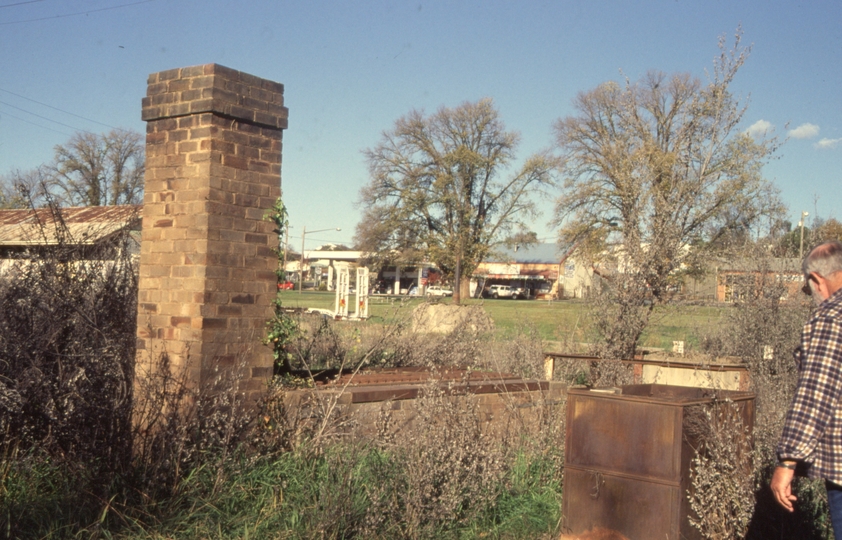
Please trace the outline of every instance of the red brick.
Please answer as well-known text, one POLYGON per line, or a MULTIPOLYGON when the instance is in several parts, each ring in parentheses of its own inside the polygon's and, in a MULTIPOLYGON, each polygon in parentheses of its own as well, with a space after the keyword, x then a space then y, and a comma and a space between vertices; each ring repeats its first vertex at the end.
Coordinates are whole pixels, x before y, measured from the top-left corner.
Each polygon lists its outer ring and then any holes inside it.
POLYGON ((191 89, 189 90, 182 91, 180 96, 182 101, 189 101, 194 102, 199 101, 203 99, 203 89, 194 89, 191 85, 191 89))
POLYGON ((191 323, 191 317, 178 317, 174 316, 170 318, 170 324, 175 327, 185 326, 189 327, 191 323))
POLYGON ((263 234, 251 234, 247 233, 245 236, 245 243, 260 244, 266 245, 268 241, 267 235, 263 234))
POLYGON ((166 81, 178 78, 181 73, 181 68, 175 68, 177 69, 172 69, 164 71, 158 72, 158 81, 166 81))
POLYGON ((171 118, 165 118, 157 121, 156 129, 160 131, 169 131, 174 130, 178 128, 178 120, 171 118))
POLYGON ((197 77, 203 75, 205 72, 205 65, 198 65, 194 66, 186 67, 181 69, 181 76, 186 78, 189 77, 197 77))
POLYGON ((231 68, 217 64, 206 64, 204 67, 204 74, 212 74, 220 76, 224 78, 235 80, 239 80, 240 72, 231 68))
POLYGON ((147 96, 152 96, 164 93, 167 91, 167 86, 168 86, 166 82, 150 84, 147 87, 147 96))
POLYGON ((194 114, 199 113, 207 112, 217 110, 212 99, 203 98, 195 101, 190 102, 189 107, 190 112, 194 114))
POLYGON ((196 89, 204 89, 212 87, 214 80, 214 76, 205 75, 194 77, 191 80, 191 88, 196 89))
POLYGON ((239 169, 248 169, 248 160, 237 156, 223 155, 222 163, 226 166, 239 169))
POLYGON ((168 81, 167 86, 168 92, 174 93, 178 92, 182 92, 190 89, 190 84, 189 80, 181 79, 175 79, 168 81))
POLYGON ((228 327, 228 318, 215 318, 205 317, 202 321, 202 329, 224 329, 228 327))
POLYGON ((177 104, 172 104, 166 107, 166 115, 170 117, 174 117, 179 116, 186 115, 190 113, 190 103, 175 103, 177 104))
POLYGON ((177 100, 176 94, 166 93, 152 96, 148 98, 148 105, 153 106, 158 106, 170 104, 175 103, 177 100))
POLYGON ((167 138, 167 132, 153 132, 146 135, 146 145, 153 145, 162 144, 166 142, 167 138))
POLYGON ((190 129, 190 139, 205 139, 211 136, 211 127, 202 127, 200 128, 190 129))
POLYGON ((217 314, 220 316, 231 317, 229 316, 238 317, 242 316, 242 306, 220 305, 217 309, 217 314))

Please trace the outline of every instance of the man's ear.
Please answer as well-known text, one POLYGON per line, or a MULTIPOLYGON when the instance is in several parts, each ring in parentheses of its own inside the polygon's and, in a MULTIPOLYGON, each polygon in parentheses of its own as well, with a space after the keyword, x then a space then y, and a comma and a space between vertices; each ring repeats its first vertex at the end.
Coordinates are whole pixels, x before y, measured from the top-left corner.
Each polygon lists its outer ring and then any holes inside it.
POLYGON ((824 284, 825 288, 824 292, 826 293, 828 297, 832 295, 842 287, 842 271, 838 271, 831 274, 828 278, 818 276, 824 284))

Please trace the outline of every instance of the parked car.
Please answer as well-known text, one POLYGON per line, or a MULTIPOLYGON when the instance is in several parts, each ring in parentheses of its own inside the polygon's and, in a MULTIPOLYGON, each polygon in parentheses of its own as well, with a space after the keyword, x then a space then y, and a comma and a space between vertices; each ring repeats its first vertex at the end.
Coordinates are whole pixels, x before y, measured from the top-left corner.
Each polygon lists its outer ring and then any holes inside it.
POLYGON ((521 287, 511 287, 512 291, 512 295, 511 298, 516 299, 528 299, 530 295, 529 289, 521 287))
POLYGON ((500 298, 514 298, 515 293, 515 289, 510 286, 506 285, 491 285, 487 292, 487 296, 495 299, 500 298))
POLYGON ((286 281, 282 283, 278 283, 278 289, 281 290, 294 290, 295 288, 295 284, 290 281, 286 281))
POLYGON ((431 286, 427 287, 425 295, 429 297, 435 296, 444 297, 448 297, 453 296, 453 291, 444 287, 436 285, 431 286))

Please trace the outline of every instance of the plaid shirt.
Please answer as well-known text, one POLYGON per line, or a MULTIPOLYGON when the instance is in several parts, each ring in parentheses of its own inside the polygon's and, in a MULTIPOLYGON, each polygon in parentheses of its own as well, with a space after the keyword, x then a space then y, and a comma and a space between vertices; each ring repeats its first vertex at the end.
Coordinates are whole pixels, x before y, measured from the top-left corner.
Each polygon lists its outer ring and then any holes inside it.
POLYGON ((783 433, 777 448, 778 459, 800 461, 799 471, 804 466, 809 477, 826 479, 842 485, 842 288, 819 306, 803 329, 801 343, 794 353, 799 375, 795 396, 786 417, 783 433))

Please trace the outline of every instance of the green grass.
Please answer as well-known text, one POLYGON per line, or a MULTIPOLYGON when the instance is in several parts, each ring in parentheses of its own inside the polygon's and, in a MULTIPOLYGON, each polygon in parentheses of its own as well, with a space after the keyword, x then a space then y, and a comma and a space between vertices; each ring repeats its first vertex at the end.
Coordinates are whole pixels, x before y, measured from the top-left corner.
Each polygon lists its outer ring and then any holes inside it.
MULTIPOLYGON (((478 299, 465 300, 466 305, 481 305, 494 321, 500 337, 504 338, 514 335, 526 328, 533 329, 544 342, 568 341, 573 342, 587 342, 590 338, 591 325, 586 304, 579 300, 547 301, 538 300, 478 299)), ((643 347, 671 349, 673 341, 683 340, 688 348, 697 347, 702 337, 717 328, 722 322, 730 306, 667 306, 657 308, 652 317, 650 325, 641 338, 640 343, 643 347)), ((335 294, 328 292, 310 292, 284 291, 282 295, 283 305, 292 307, 334 309, 335 294)), ((370 307, 371 323, 377 324, 413 309, 425 301, 422 297, 406 300, 393 300, 382 303, 372 302, 370 307)), ((443 299, 442 302, 449 303, 452 299, 443 299)))
POLYGON ((722 306, 669 306, 657 309, 653 315, 649 327, 644 333, 640 341, 641 345, 645 347, 657 347, 671 350, 673 341, 680 340, 685 341, 685 347, 697 348, 701 338, 712 332, 723 323, 727 314, 731 307, 724 305, 722 306))
MULTIPOLYGON (((67 538, 161 539, 166 538, 360 538, 366 527, 366 518, 372 510, 370 496, 383 481, 383 472, 395 483, 405 482, 402 469, 389 453, 373 448, 340 446, 329 447, 323 455, 294 451, 272 457, 268 456, 201 465, 185 478, 171 497, 123 506, 119 488, 104 509, 90 497, 78 498, 77 486, 65 481, 68 477, 61 467, 47 461, 29 463, 25 473, 28 481, 40 478, 30 489, 10 492, 0 501, 0 523, 6 518, 12 518, 11 529, 0 531, 0 538, 8 531, 13 537, 50 539, 67 538), (75 496, 78 503, 74 506, 70 502, 75 496)), ((459 539, 488 538, 544 538, 556 529, 560 513, 561 487, 553 460, 539 454, 528 454, 520 451, 496 488, 498 496, 467 523, 443 522, 418 537, 459 539)), ((374 538, 394 538, 403 525, 399 512, 382 514, 367 535, 374 538)), ((24 478, 11 478, 11 485, 24 478)))

